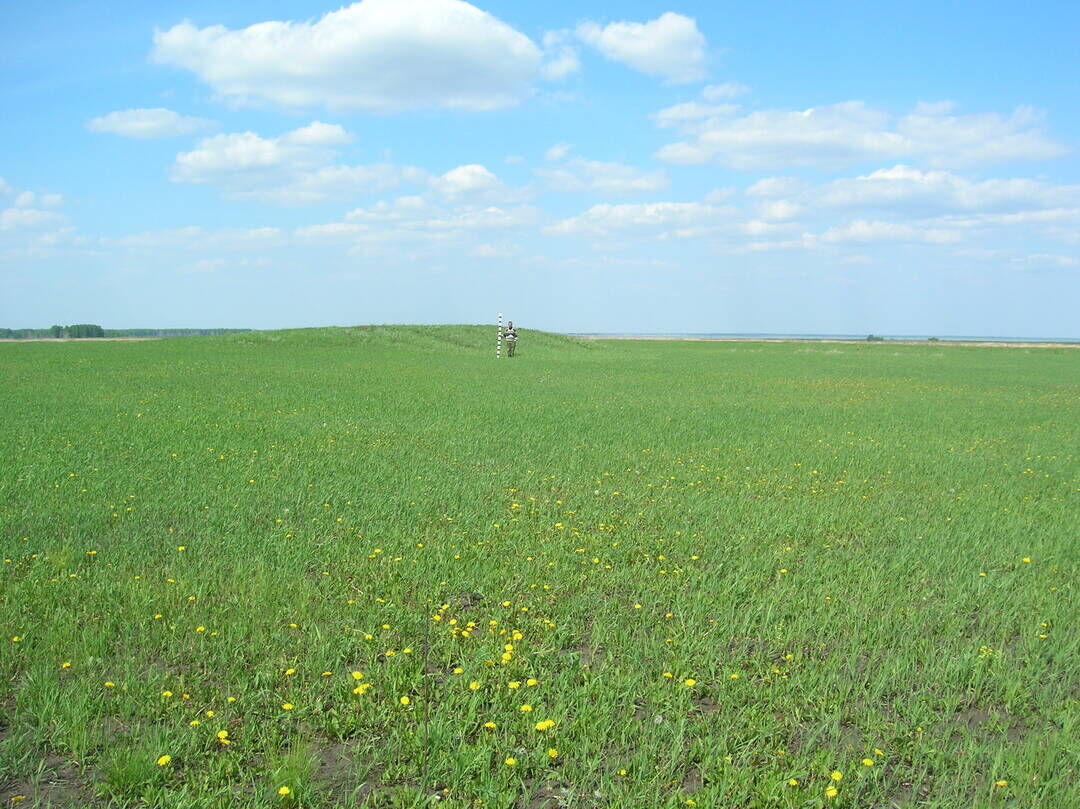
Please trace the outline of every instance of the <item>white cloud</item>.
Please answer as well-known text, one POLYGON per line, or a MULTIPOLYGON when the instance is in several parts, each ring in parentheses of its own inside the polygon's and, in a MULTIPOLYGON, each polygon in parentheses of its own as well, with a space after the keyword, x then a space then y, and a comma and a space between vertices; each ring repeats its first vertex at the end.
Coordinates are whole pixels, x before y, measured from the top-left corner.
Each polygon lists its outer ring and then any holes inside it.
POLYGON ((800 194, 810 188, 810 183, 791 177, 770 177, 761 179, 750 186, 745 191, 746 195, 753 197, 774 198, 800 194))
POLYGON ((918 105, 911 114, 897 119, 858 100, 803 110, 760 110, 741 117, 712 116, 704 119, 679 113, 678 105, 655 115, 660 126, 673 126, 687 139, 664 146, 655 155, 668 162, 693 165, 713 162, 743 171, 788 166, 831 168, 867 161, 917 159, 934 166, 963 166, 1007 160, 1040 160, 1067 154, 1069 148, 1043 133, 1038 116, 1028 108, 1020 108, 1008 119, 994 113, 960 116, 950 115, 951 105, 918 105))
POLYGON ((469 251, 471 256, 479 258, 492 259, 508 258, 516 255, 519 251, 516 246, 510 245, 495 245, 483 243, 476 246, 469 251))
POLYGON ((388 164, 353 165, 331 164, 336 147, 350 142, 352 138, 341 126, 317 121, 277 137, 265 138, 253 132, 221 134, 201 140, 193 151, 177 154, 171 173, 172 182, 219 185, 228 197, 289 204, 321 201, 331 197, 380 192, 407 182, 421 183, 428 182, 429 176, 419 169, 388 164))
MULTIPOLYGON (((63 199, 62 195, 50 193, 37 193, 27 190, 16 193, 15 199, 13 205, 20 208, 38 207, 51 208, 57 207, 62 204, 63 199)), ((15 193, 14 189, 10 190, 15 193)))
POLYGON ((589 233, 601 235, 631 229, 652 228, 672 228, 675 235, 683 236, 703 226, 715 226, 732 214, 731 209, 700 203, 657 202, 641 204, 596 204, 580 215, 563 220, 546 229, 548 233, 563 234, 589 233))
POLYGON ((470 164, 457 167, 432 180, 433 187, 446 196, 456 196, 481 191, 488 191, 498 188, 501 184, 496 175, 482 165, 476 164, 470 164))
POLYGON ((568 192, 588 191, 615 194, 655 191, 666 187, 668 183, 667 173, 662 170, 648 172, 618 163, 586 160, 582 158, 574 158, 557 168, 536 170, 536 174, 541 177, 552 190, 568 192))
POLYGON ((116 111, 91 119, 87 124, 87 129, 94 132, 115 134, 136 139, 148 139, 169 138, 192 134, 214 126, 216 122, 207 119, 191 116, 185 116, 165 108, 141 108, 116 111))
POLYGON ((302 146, 330 146, 343 145, 352 141, 353 137, 339 125, 313 121, 310 125, 291 131, 280 138, 281 142, 286 144, 302 146))
POLYGON ((138 232, 119 237, 103 237, 97 240, 101 246, 123 248, 135 250, 159 250, 163 248, 202 250, 210 247, 235 251, 255 250, 280 245, 284 235, 280 228, 270 227, 244 228, 227 228, 216 230, 206 230, 198 226, 186 226, 178 228, 138 232))
POLYGON ((702 91, 702 96, 709 101, 716 101, 724 99, 732 99, 749 93, 749 88, 745 85, 734 81, 730 81, 719 85, 708 85, 702 91))
POLYGON ((52 211, 23 207, 12 207, 0 211, 0 231, 10 231, 32 229, 58 224, 66 220, 64 216, 52 211))
POLYGON ((563 142, 554 145, 547 150, 544 156, 547 161, 558 161, 563 159, 570 151, 572 147, 570 144, 563 142))
POLYGON ((661 110, 651 116, 658 126, 662 128, 680 128, 689 123, 717 117, 730 117, 737 114, 740 110, 739 105, 727 104, 710 104, 695 101, 679 103, 661 110))
POLYGON ((776 200, 762 203, 759 207, 759 213, 764 219, 773 220, 784 220, 793 218, 803 211, 802 206, 787 200, 776 200))
POLYGON ((916 210, 922 215, 943 211, 980 211, 1013 210, 1020 208, 1049 208, 1066 204, 1080 204, 1080 186, 1054 186, 1027 179, 992 179, 976 183, 950 172, 938 170, 924 171, 904 165, 896 166, 853 178, 840 178, 824 185, 812 195, 817 204, 832 207, 882 208, 916 210))
POLYGON ((498 229, 528 225, 536 221, 537 211, 528 205, 509 208, 497 206, 458 205, 449 207, 434 204, 421 196, 403 196, 389 202, 381 201, 365 208, 358 208, 348 212, 344 217, 347 223, 365 226, 376 224, 383 230, 393 229, 417 231, 478 230, 492 228, 498 229))
POLYGON ((576 51, 570 44, 570 31, 549 31, 544 36, 542 40, 544 51, 544 62, 541 67, 540 72, 543 77, 550 80, 559 80, 580 70, 580 62, 576 51))
POLYGON ((264 257, 232 257, 227 259, 222 257, 203 258, 176 268, 178 272, 195 274, 215 272, 223 268, 239 269, 268 267, 271 263, 269 259, 264 257))
POLYGON ((1014 258, 1011 262, 1017 266, 1054 267, 1063 268, 1080 266, 1080 259, 1074 256, 1066 256, 1051 254, 1040 253, 1014 258))
POLYGON ((369 231, 370 227, 366 225, 343 222, 335 222, 297 228, 294 232, 300 238, 320 240, 343 238, 350 238, 369 231))
POLYGON ((821 241, 829 243, 915 242, 938 243, 948 243, 958 241, 960 236, 956 231, 952 230, 899 223, 876 221, 857 220, 842 226, 830 228, 821 235, 821 241))
POLYGON ((697 81, 706 77, 706 40, 698 29, 694 19, 672 12, 666 12, 656 19, 646 23, 626 22, 612 22, 603 28, 594 22, 584 22, 577 27, 576 34, 580 40, 595 48, 607 59, 621 63, 645 74, 662 77, 671 83, 683 83, 697 81))
POLYGON ((746 196, 765 199, 761 211, 773 211, 772 218, 785 218, 774 214, 785 209, 804 208, 820 214, 830 210, 886 211, 891 215, 923 219, 930 216, 995 213, 1032 215, 1043 211, 1080 205, 1080 185, 1052 185, 1028 179, 992 179, 976 182, 944 170, 923 170, 901 164, 855 177, 841 178, 816 186, 801 180, 785 177, 764 178, 746 189, 746 196))
MULTIPOLYGON (((542 52, 532 40, 490 14, 462 0, 364 0, 329 13, 314 22, 265 21, 237 31, 218 25, 200 29, 188 21, 154 34, 153 61, 191 70, 223 97, 244 103, 265 102, 292 108, 312 106, 385 112, 422 107, 486 110, 513 105, 529 93, 533 82, 542 75, 542 52)), ((549 76, 564 75, 571 70, 567 55, 559 51, 546 70, 549 76)))
POLYGON ((1043 115, 1030 106, 1019 107, 1007 119, 996 113, 964 115, 952 115, 954 104, 946 102, 937 104, 919 104, 912 113, 900 119, 896 130, 912 143, 916 154, 924 154, 932 166, 965 166, 1013 160, 1041 160, 1063 156, 1071 151, 1065 145, 1048 137, 1042 129, 1043 115))
POLYGON ((380 201, 367 208, 358 208, 346 214, 345 219, 351 222, 383 222, 416 219, 425 215, 430 204, 421 196, 402 196, 390 202, 380 201))

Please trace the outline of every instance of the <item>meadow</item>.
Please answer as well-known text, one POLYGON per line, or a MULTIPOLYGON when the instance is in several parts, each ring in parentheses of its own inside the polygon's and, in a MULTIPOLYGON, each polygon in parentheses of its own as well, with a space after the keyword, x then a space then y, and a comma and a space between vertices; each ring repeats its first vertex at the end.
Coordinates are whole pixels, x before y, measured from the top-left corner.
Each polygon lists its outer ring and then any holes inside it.
POLYGON ((494 327, 373 327, 248 333, 138 343, 0 344, 0 805, 104 807, 743 807, 1068 807, 1080 793, 1080 625, 1077 608, 1080 471, 1080 350, 857 344, 582 341, 523 329, 517 358, 494 360, 494 327))

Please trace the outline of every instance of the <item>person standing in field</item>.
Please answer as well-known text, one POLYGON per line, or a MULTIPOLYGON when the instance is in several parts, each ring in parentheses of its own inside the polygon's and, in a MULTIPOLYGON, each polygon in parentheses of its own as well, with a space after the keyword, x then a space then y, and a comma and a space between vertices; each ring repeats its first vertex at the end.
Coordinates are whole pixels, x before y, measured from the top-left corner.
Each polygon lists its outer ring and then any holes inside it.
POLYGON ((506 329, 503 332, 502 336, 507 346, 507 357, 514 357, 517 338, 517 331, 514 327, 512 321, 508 321, 506 329))

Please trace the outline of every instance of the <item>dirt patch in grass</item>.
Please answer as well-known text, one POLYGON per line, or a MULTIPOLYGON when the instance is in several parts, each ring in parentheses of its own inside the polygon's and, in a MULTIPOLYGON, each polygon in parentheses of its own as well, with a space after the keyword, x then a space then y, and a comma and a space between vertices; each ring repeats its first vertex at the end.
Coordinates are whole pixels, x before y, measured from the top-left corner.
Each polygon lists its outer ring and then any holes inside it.
POLYGON ((951 716, 935 724, 935 732, 946 735, 960 733, 966 733, 984 740, 1004 735, 1008 742, 1019 742, 1028 736, 1031 731, 1028 719, 1009 714, 1002 708, 995 706, 987 708, 976 706, 969 706, 958 711, 951 716))
POLYGON ((552 781, 545 781, 538 784, 534 782, 523 794, 517 803, 517 809, 561 809, 568 806, 573 796, 572 791, 568 784, 552 781))
POLYGON ((685 774, 682 779, 680 785, 681 790, 686 794, 692 794, 703 789, 705 781, 700 769, 696 766, 692 766, 685 774))
POLYGON ((65 760, 55 756, 49 756, 44 763, 44 775, 35 783, 26 779, 21 779, 0 783, 0 806, 15 806, 38 809, 68 807, 80 807, 80 809, 93 809, 104 805, 85 787, 85 780, 74 766, 65 760), (12 802, 18 796, 23 796, 20 801, 12 802))

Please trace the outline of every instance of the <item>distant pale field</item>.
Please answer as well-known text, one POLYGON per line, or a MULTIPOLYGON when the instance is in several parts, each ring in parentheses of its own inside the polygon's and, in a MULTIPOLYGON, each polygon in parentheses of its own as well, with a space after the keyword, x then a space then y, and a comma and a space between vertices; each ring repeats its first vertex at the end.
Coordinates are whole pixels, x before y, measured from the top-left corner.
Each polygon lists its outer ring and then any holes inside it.
POLYGON ((494 360, 494 327, 375 327, 152 341, 0 345, 0 804, 25 806, 278 807, 1068 807, 1079 793, 1080 633, 1076 603, 1080 523, 1080 351, 1053 348, 993 350, 947 345, 580 341, 523 330, 517 358, 494 360))

